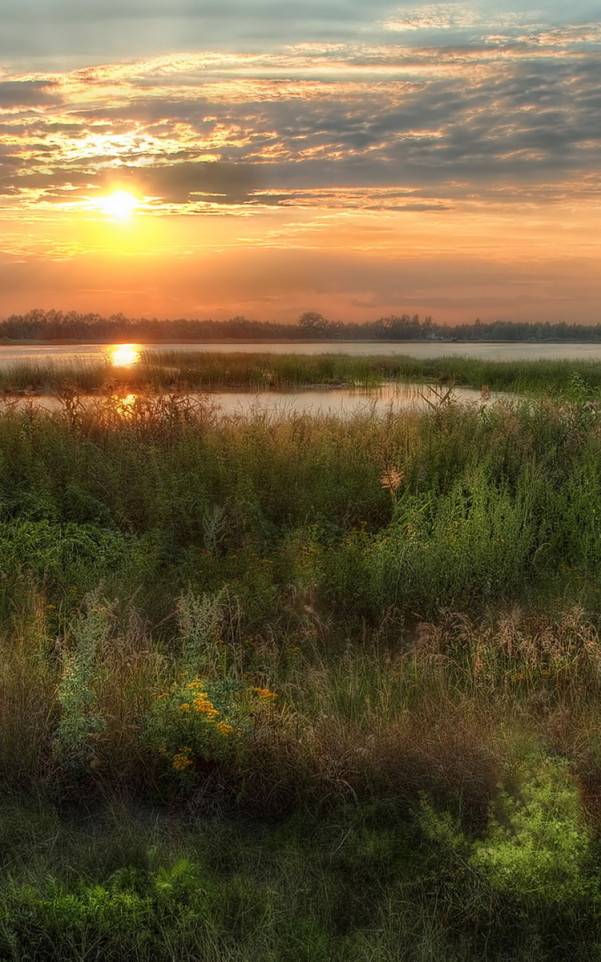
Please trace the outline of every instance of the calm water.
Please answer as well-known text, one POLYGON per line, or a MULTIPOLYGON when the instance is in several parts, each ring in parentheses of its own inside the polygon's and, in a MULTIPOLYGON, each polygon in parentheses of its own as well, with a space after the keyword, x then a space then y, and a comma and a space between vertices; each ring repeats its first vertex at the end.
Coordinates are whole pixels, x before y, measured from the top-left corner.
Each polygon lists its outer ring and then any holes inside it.
MULTIPOLYGON (((408 410, 426 409, 439 403, 439 398, 432 388, 422 385, 404 384, 400 385, 388 383, 376 389, 364 390, 335 389, 325 390, 308 390, 292 392, 212 392, 208 395, 192 394, 191 399, 207 405, 219 417, 267 417, 291 416, 304 414, 349 417, 356 414, 382 416, 408 410)), ((462 404, 485 406, 510 395, 493 394, 483 399, 481 392, 466 388, 457 388, 453 390, 453 399, 462 404)), ((88 398, 83 402, 93 406, 112 405, 126 418, 136 403, 136 394, 106 398, 88 398)), ((59 411, 62 403, 56 397, 38 396, 27 398, 8 398, 3 403, 22 409, 30 403, 49 411, 59 411)))
MULTIPOLYGON (((148 346, 149 350, 159 353, 169 351, 269 353, 280 354, 314 354, 381 355, 391 356, 400 354, 418 358, 435 358, 454 355, 502 361, 549 359, 566 359, 601 360, 601 345, 582 344, 490 343, 407 342, 403 343, 361 342, 354 341, 332 343, 306 342, 202 344, 184 344, 172 343, 148 346)), ((0 346, 0 366, 6 367, 25 362, 34 363, 74 360, 98 360, 108 355, 113 344, 79 344, 75 345, 34 345, 0 346)))
MULTIPOLYGON (((436 406, 438 400, 433 390, 422 385, 403 384, 405 385, 386 384, 379 388, 371 390, 332 389, 327 391, 308 390, 301 392, 222 393, 211 393, 210 398, 218 413, 225 416, 280 415, 333 415, 339 417, 346 417, 356 414, 374 414, 378 416, 413 409, 425 409, 432 405, 436 406)), ((461 404, 491 404, 502 396, 492 394, 485 401, 479 391, 461 388, 453 390, 453 398, 461 404)))

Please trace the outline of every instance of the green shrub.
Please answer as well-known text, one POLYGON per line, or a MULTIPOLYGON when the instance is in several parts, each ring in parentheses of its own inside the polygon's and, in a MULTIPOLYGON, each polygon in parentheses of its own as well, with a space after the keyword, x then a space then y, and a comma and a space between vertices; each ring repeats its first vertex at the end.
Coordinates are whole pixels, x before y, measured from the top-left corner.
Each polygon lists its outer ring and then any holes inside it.
POLYGON ((529 766, 517 793, 501 792, 485 838, 474 844, 470 865, 494 891, 512 899, 523 900, 523 906, 543 906, 550 914, 556 906, 562 909, 593 901, 598 912, 601 906, 593 859, 592 837, 583 820, 577 788, 569 775, 567 762, 561 758, 543 757, 529 766))

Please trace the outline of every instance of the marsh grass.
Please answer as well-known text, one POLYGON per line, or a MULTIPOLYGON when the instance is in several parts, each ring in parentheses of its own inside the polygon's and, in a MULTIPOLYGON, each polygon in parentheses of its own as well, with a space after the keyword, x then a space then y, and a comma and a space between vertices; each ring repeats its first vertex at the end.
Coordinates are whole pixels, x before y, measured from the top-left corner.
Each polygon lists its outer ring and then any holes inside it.
POLYGON ((100 361, 76 360, 17 364, 0 370, 0 390, 8 400, 14 396, 55 395, 59 397, 74 391, 93 396, 109 396, 119 393, 201 393, 219 391, 288 391, 311 387, 344 387, 369 390, 390 382, 440 385, 444 391, 453 385, 489 392, 504 392, 533 397, 543 396, 598 402, 601 385, 601 366, 595 361, 577 360, 497 361, 455 356, 432 359, 420 359, 402 355, 354 357, 328 353, 319 355, 185 351, 160 352, 145 349, 136 365, 115 367, 108 357, 100 361))
POLYGON ((73 393, 59 414, 9 407, 0 418, 0 770, 4 793, 0 809, 0 958, 123 959, 468 959, 597 957, 601 951, 601 905, 597 884, 601 830, 601 663, 599 573, 601 565, 601 420, 588 399, 497 404, 482 410, 448 403, 423 412, 349 418, 273 417, 217 419, 210 408, 175 398, 143 397, 125 412, 112 403, 83 406, 73 393), (206 724, 223 723, 223 742, 200 726, 181 726, 196 742, 172 740, 190 683, 203 685, 206 724))

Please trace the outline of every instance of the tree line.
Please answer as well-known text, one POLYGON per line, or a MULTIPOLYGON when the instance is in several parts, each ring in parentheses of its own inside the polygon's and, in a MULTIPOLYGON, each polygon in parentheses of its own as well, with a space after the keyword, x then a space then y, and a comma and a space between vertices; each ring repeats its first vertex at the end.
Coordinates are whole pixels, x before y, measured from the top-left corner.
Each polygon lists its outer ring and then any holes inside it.
POLYGON ((408 341, 438 340, 477 341, 572 341, 601 342, 601 324, 593 325, 540 322, 511 322, 499 320, 485 323, 479 320, 453 325, 435 323, 432 317, 406 314, 392 315, 361 323, 332 321, 313 311, 304 312, 295 324, 284 324, 268 321, 251 320, 240 315, 226 320, 180 318, 176 319, 129 318, 121 313, 104 316, 94 313, 36 309, 23 314, 13 314, 0 322, 0 340, 6 342, 28 340, 109 342, 124 341, 151 343, 178 341, 270 341, 335 340, 408 341))

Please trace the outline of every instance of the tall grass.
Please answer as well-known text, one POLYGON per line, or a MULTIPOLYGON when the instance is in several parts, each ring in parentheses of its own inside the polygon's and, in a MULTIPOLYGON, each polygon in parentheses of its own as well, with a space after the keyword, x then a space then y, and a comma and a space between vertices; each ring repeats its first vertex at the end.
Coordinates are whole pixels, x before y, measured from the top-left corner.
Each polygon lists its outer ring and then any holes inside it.
POLYGON ((126 415, 115 407, 68 406, 64 415, 47 415, 36 409, 8 412, 0 423, 3 553, 11 573, 26 568, 45 581, 54 603, 71 590, 80 597, 104 576, 122 598, 135 591, 150 618, 165 618, 178 591, 190 581, 202 592, 233 583, 254 609, 280 608, 282 588, 342 614, 379 620, 389 608, 426 617, 446 606, 470 610, 484 602, 533 597, 559 577, 577 582, 593 604, 601 546, 598 410, 586 403, 510 405, 475 411, 449 405, 428 413, 407 413, 386 418, 359 416, 346 420, 310 417, 217 419, 209 408, 174 399, 138 400, 126 415), (402 477, 398 489, 391 493, 384 480, 392 466, 402 477), (150 591, 149 609, 142 599, 150 591))
POLYGON ((565 402, 502 403, 480 410, 449 403, 400 416, 221 418, 181 397, 142 397, 132 405, 83 405, 71 394, 58 414, 10 407, 0 418, 0 772, 4 793, 0 809, 0 958, 187 959, 400 959, 596 958, 601 950, 601 906, 597 882, 601 831, 601 662, 599 572, 601 565, 601 414, 584 396, 565 402))
MULTIPOLYGON (((159 760, 149 753, 143 720, 162 690, 179 697, 173 685, 186 664, 184 636, 203 654, 193 674, 254 680, 257 688, 274 689, 292 714, 276 733, 249 740, 248 751, 262 753, 268 783, 232 756, 227 784, 254 786, 247 794, 286 807, 320 795, 326 776, 315 760, 345 758, 353 745, 377 758, 378 729, 397 755, 419 730, 437 731, 438 706, 468 723, 484 689, 489 703, 517 696, 534 679, 538 697, 550 699, 549 685, 573 684, 580 704, 580 683, 597 694, 595 667, 587 667, 595 651, 601 553, 601 436, 596 409, 585 403, 500 405, 481 411, 447 404, 431 412, 344 420, 308 417, 217 420, 205 407, 150 399, 123 413, 69 404, 63 414, 9 410, 0 421, 0 464, 2 576, 0 595, 7 663, 3 752, 5 779, 23 780, 62 783, 73 770, 90 777, 89 761, 98 760, 97 781, 142 785, 153 796, 159 760), (523 642, 519 629, 508 643, 491 628, 443 629, 450 611, 481 627, 488 618, 497 626, 515 605, 528 625, 545 624, 543 649, 523 642), (554 660, 555 636, 576 604, 593 619, 574 628, 574 648, 563 669, 554 660), (182 611, 194 609, 216 605, 212 628, 183 629, 182 611), (458 636, 422 663, 415 657, 428 623, 428 637, 458 636), (269 753, 276 742, 299 776, 288 783, 269 753), (327 737, 309 718, 328 718, 327 737), (26 723, 33 699, 38 720, 26 723), (35 698, 26 682, 37 677, 35 698)), ((352 794, 358 790, 352 777, 331 775, 352 794)), ((384 776, 365 774, 364 785, 384 776)))

